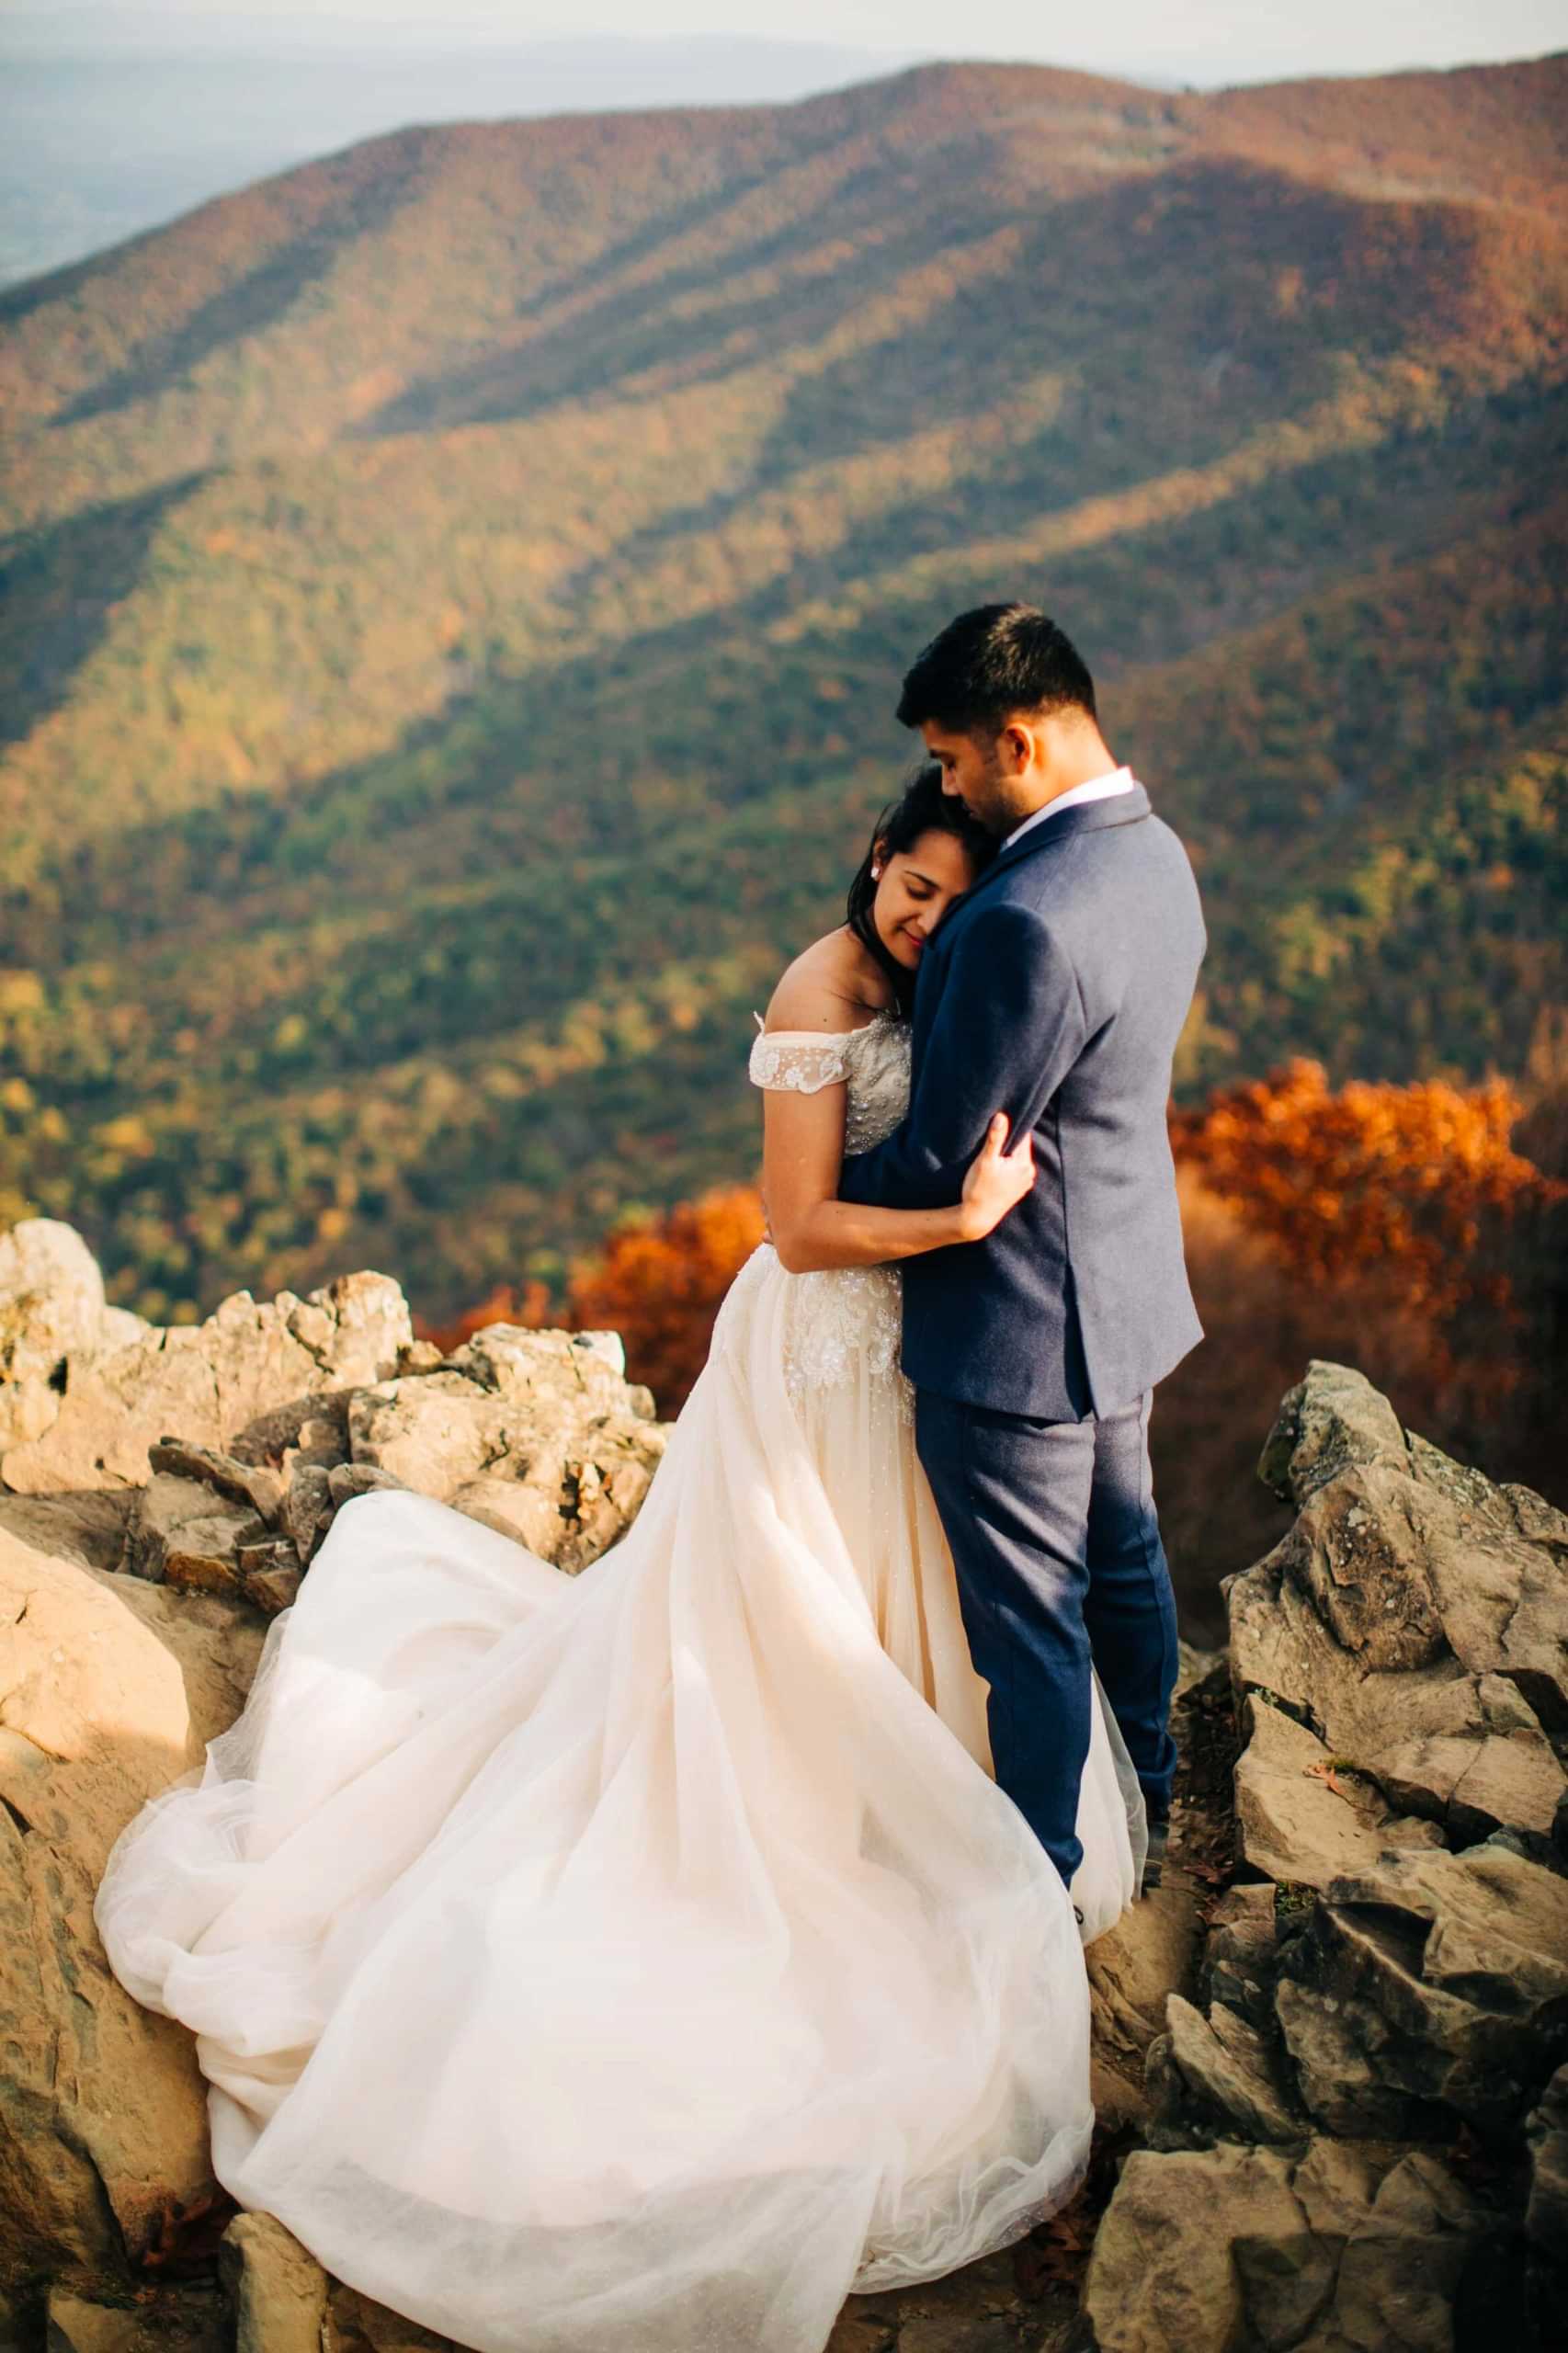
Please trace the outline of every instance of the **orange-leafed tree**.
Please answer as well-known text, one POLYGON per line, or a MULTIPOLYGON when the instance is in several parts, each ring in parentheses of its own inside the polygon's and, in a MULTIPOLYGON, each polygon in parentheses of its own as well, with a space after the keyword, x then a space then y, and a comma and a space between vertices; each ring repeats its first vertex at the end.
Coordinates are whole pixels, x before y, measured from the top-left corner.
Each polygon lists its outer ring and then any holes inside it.
POLYGON ((611 1328, 621 1333, 631 1378, 647 1383, 666 1417, 679 1411, 702 1367, 718 1306, 736 1272, 765 1235, 761 1196, 750 1187, 718 1188, 660 1216, 632 1220, 610 1233, 600 1258, 574 1269, 569 1286, 572 1322, 577 1329, 611 1328))
POLYGON ((1289 1267, 1310 1285, 1381 1291, 1430 1324, 1434 1347, 1447 1347, 1444 1332, 1462 1312, 1482 1308, 1508 1312, 1511 1290, 1498 1242, 1516 1213, 1561 1199, 1564 1188, 1512 1148, 1511 1134, 1523 1108, 1512 1088, 1500 1079, 1462 1090, 1439 1080, 1405 1085, 1354 1083, 1332 1091, 1320 1063, 1296 1059, 1264 1079, 1213 1095, 1205 1108, 1173 1119, 1173 1142, 1178 1157, 1276 1247, 1289 1267))
POLYGON ((434 1343, 445 1354, 450 1354, 488 1324, 505 1322, 537 1329, 560 1321, 551 1313, 551 1300, 547 1285, 530 1279, 519 1288, 505 1282, 496 1286, 480 1302, 448 1323, 432 1324, 415 1311, 411 1320, 415 1338, 434 1343))
MULTIPOLYGON (((1310 1354, 1341 1355, 1360 1363, 1428 1433, 1513 1477, 1535 1470, 1524 1410, 1544 1381, 1568 1187, 1516 1151, 1510 1140, 1520 1104, 1501 1081, 1464 1090, 1438 1082, 1330 1087, 1320 1065, 1301 1060, 1173 1118, 1189 1257, 1205 1324, 1221 1346, 1184 1369, 1163 1401, 1166 1452, 1198 1468, 1195 1416, 1237 1426, 1238 1460, 1261 1442, 1236 1401, 1253 1391, 1267 1411, 1310 1354)), ((571 1269, 564 1303, 537 1284, 499 1290, 435 1337, 449 1348, 487 1320, 616 1329, 623 1336, 631 1376, 650 1385, 663 1415, 678 1413, 705 1359, 721 1299, 765 1230, 759 1194, 737 1186, 619 1226, 595 1257, 571 1269)))

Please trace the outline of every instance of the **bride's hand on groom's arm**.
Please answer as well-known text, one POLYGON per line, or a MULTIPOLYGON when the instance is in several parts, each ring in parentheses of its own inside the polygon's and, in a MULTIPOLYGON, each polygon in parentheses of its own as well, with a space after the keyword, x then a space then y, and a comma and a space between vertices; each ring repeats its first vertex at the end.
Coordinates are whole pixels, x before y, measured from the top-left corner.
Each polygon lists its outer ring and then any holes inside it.
POLYGON ((969 1167, 962 1188, 961 1211, 964 1240, 979 1240, 989 1234, 1032 1188, 1036 1176, 1031 1132, 1027 1130, 1009 1150, 1007 1143, 1008 1121, 1006 1113, 998 1111, 990 1121, 984 1142, 969 1167))

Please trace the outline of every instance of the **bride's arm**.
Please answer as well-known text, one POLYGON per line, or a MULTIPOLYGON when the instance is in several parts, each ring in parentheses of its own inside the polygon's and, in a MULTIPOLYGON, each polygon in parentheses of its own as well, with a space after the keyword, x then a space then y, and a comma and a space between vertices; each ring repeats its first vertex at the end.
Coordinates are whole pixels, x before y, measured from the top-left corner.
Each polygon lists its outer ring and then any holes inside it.
POLYGON ((965 1178, 961 1197, 950 1206, 916 1210, 895 1210, 853 1204, 836 1199, 844 1150, 846 1085, 842 1080, 805 1092, 769 1087, 765 1095, 764 1188, 771 1236, 781 1265, 793 1273, 885 1263, 984 1236, 1034 1183, 1031 1139, 1027 1133, 1014 1153, 1004 1152, 1007 1120, 998 1113, 965 1178))

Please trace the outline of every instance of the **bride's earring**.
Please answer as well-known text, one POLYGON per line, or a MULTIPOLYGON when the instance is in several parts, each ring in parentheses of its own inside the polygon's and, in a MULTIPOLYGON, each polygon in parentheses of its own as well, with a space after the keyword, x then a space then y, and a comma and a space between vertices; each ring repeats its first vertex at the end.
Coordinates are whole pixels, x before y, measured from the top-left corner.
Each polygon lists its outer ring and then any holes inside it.
POLYGON ((880 865, 873 864, 870 870, 870 877, 873 881, 881 879, 881 870, 880 865))

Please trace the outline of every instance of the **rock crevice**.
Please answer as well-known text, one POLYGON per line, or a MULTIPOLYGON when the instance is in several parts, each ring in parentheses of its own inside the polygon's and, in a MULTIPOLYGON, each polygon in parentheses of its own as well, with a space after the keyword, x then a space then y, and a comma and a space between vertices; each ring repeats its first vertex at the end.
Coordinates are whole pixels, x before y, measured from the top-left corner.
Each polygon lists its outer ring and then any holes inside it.
POLYGON ((1568 2080, 1568 1839, 1562 1728, 1568 1699, 1568 1520, 1528 1491, 1499 1488, 1400 1426, 1388 1403, 1351 1369, 1316 1362, 1283 1405, 1262 1457, 1262 1476, 1297 1506, 1295 1526, 1266 1559, 1227 1583, 1230 1671, 1236 1711, 1233 1883, 1210 1909, 1198 1973, 1206 2009, 1174 1989, 1146 2064, 1152 2119, 1101 2219, 1088 2271, 1085 2309, 1103 2353, 1224 2353, 1256 2346, 1298 2353, 1553 2344, 1564 2282, 1562 2085, 1568 2080))

